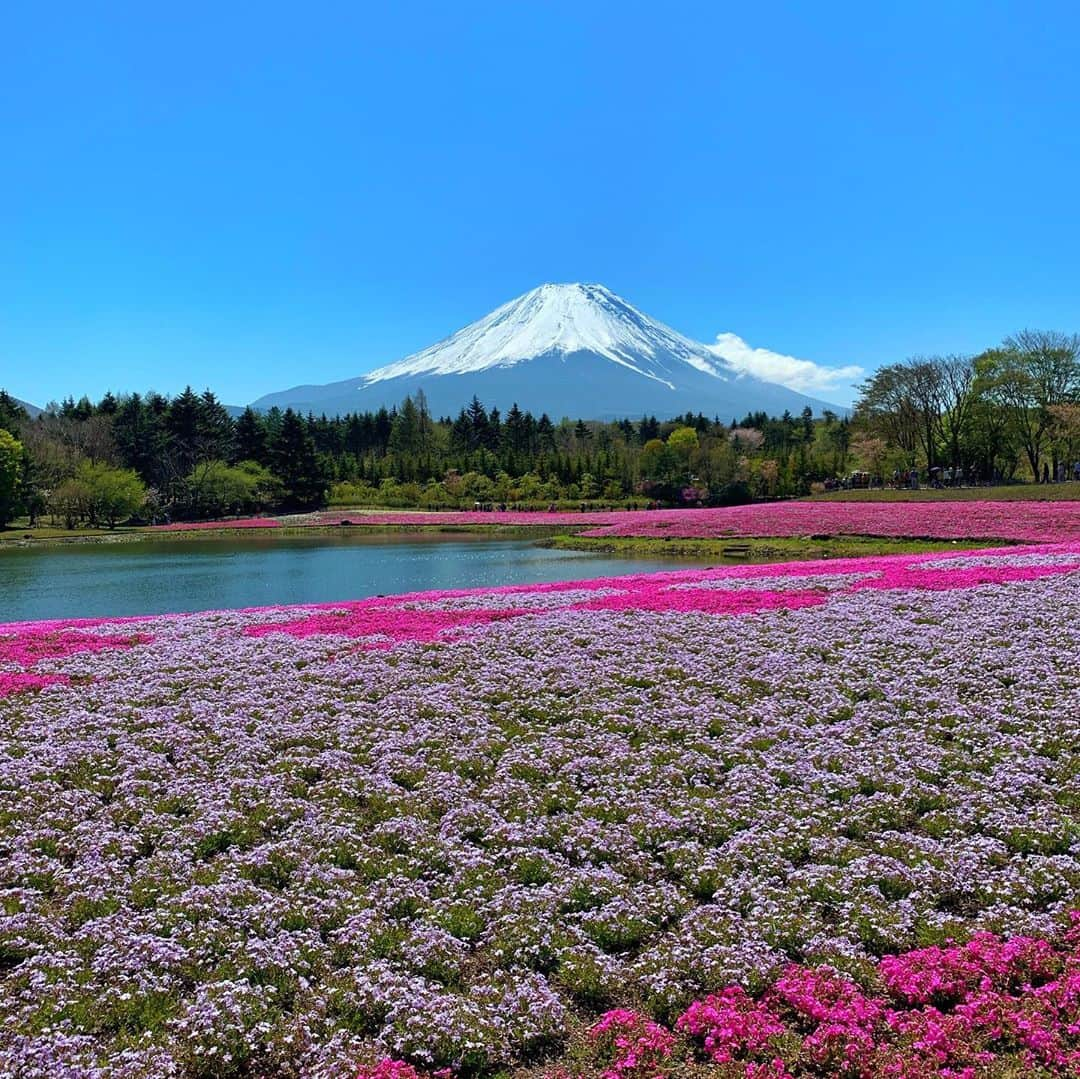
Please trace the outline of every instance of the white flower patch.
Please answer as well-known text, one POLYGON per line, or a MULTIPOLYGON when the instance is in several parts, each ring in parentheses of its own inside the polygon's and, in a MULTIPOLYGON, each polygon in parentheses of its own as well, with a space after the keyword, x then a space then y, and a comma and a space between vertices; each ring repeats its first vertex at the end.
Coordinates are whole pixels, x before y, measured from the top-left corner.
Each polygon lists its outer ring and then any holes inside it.
POLYGON ((859 581, 879 577, 879 572, 857 572, 842 574, 823 574, 743 578, 720 578, 683 582, 668 586, 667 591, 715 590, 720 591, 800 591, 811 590, 828 592, 843 591, 859 581))

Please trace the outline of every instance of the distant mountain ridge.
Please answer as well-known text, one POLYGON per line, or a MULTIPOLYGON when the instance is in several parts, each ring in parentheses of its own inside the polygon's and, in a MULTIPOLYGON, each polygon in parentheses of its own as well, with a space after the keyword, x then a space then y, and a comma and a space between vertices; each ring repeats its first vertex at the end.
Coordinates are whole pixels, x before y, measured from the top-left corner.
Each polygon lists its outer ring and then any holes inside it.
POLYGON ((259 398, 252 406, 263 411, 274 406, 331 415, 390 407, 423 389, 433 415, 454 414, 475 395, 487 405, 507 409, 515 402, 534 413, 546 412, 554 419, 565 417, 598 419, 653 414, 664 418, 692 411, 729 418, 756 411, 797 413, 808 405, 816 412, 837 407, 738 370, 708 347, 651 318, 600 284, 545 284, 505 304, 432 346, 361 376, 325 385, 303 385, 259 398))
MULTIPOLYGON (((42 409, 27 402, 23 401, 8 394, 8 399, 17 406, 25 410, 31 418, 35 418, 42 413, 42 409)), ((0 390, 4 390, 1 385, 0 390)))

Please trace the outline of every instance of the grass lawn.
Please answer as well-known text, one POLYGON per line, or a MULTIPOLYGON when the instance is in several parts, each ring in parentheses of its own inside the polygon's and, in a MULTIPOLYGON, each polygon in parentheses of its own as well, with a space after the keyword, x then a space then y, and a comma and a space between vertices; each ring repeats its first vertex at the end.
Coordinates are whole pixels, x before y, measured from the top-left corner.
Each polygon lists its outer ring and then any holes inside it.
POLYGON ((16 545, 28 542, 107 542, 139 538, 142 529, 131 527, 119 527, 113 530, 89 528, 78 528, 70 530, 61 527, 39 526, 32 529, 24 521, 11 523, 6 529, 0 529, 0 546, 7 544, 16 545))
POLYGON ((784 537, 731 537, 720 539, 663 538, 659 537, 584 537, 563 535, 545 541, 543 545, 564 549, 647 558, 667 556, 758 562, 844 558, 893 554, 914 554, 971 547, 1000 545, 995 541, 931 541, 859 536, 839 536, 817 539, 802 536, 784 537))

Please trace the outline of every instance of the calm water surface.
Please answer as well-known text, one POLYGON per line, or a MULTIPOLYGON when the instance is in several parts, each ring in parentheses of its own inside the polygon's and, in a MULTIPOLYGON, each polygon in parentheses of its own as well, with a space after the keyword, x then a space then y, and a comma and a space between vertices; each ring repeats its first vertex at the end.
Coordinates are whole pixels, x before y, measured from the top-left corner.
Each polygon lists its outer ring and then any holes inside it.
POLYGON ((220 538, 72 546, 59 548, 0 550, 0 622, 52 618, 117 616, 298 603, 327 602, 412 591, 521 584, 665 570, 702 563, 683 559, 646 560, 540 548, 530 542, 461 537, 455 539, 356 535, 341 536, 220 538))

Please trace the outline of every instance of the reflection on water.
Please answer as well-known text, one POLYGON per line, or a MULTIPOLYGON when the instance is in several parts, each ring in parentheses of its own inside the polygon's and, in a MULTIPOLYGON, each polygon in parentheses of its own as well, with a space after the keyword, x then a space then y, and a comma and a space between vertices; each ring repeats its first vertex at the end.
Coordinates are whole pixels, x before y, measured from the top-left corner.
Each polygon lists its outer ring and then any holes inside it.
POLYGON ((540 548, 528 541, 508 541, 462 535, 451 540, 435 535, 372 536, 351 534, 290 537, 259 535, 230 538, 124 543, 0 551, 0 622, 52 618, 112 616, 344 600, 411 591, 519 584, 663 570, 701 562, 616 557, 540 548))

